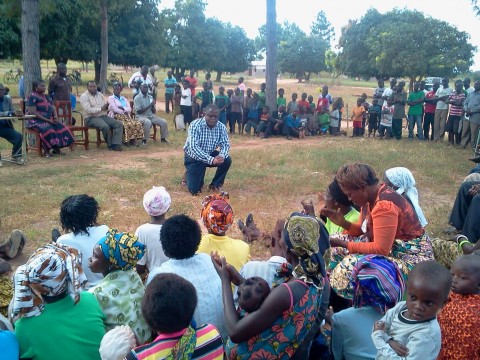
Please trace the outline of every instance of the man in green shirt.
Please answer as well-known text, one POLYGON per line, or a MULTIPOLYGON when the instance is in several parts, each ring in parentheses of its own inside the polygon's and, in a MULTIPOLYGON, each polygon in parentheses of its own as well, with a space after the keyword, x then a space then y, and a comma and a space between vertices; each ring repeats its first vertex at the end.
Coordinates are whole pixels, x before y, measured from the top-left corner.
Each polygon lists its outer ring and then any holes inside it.
POLYGON ((413 133, 415 125, 417 126, 417 136, 420 140, 424 140, 422 128, 422 118, 423 106, 425 94, 420 88, 420 83, 416 82, 413 88, 413 92, 409 93, 407 104, 409 105, 408 116, 408 127, 409 133, 408 138, 412 141, 414 137, 413 133))

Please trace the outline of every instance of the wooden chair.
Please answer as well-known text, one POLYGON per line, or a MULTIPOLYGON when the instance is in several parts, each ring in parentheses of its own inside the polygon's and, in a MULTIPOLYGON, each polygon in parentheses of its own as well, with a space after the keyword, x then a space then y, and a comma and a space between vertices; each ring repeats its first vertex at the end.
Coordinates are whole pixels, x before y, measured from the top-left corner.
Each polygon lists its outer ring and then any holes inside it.
POLYGON ((89 144, 89 138, 88 127, 84 125, 84 121, 83 116, 80 112, 72 111, 71 105, 71 101, 55 101, 54 104, 57 114, 58 120, 61 122, 71 130, 73 134, 75 139, 74 144, 84 146, 86 151, 88 150, 89 144), (80 117, 80 124, 72 124, 72 113, 78 114, 80 117))
MULTIPOLYGON (((33 129, 28 129, 30 128, 25 127, 25 138, 26 150, 27 152, 32 151, 36 151, 39 156, 42 157, 44 156, 44 150, 41 144, 41 140, 39 132, 33 129)), ((25 102, 26 101, 20 100, 20 106, 22 110, 23 114, 24 112, 25 114, 28 109, 25 102)), ((32 106, 32 111, 34 110, 32 106)))

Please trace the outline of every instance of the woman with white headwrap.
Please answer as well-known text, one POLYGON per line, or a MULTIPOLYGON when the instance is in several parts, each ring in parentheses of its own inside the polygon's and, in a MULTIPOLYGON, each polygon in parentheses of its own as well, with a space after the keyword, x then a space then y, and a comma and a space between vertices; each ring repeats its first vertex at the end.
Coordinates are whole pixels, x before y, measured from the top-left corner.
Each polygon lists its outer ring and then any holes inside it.
POLYGON ((99 346, 105 331, 104 323, 105 317, 94 295, 87 292, 82 292, 87 281, 81 266, 81 252, 63 245, 50 244, 40 248, 30 257, 26 264, 18 267, 13 277, 14 289, 14 294, 12 306, 12 315, 15 320, 15 331, 20 347, 20 358, 25 359, 45 360, 50 359, 76 359, 81 360, 100 359, 99 346))
POLYGON ((137 271, 142 277, 148 267, 149 272, 154 268, 158 267, 169 259, 165 255, 160 240, 160 231, 163 224, 166 220, 165 215, 171 204, 171 196, 163 186, 158 187, 154 186, 144 194, 143 201, 143 205, 145 210, 150 217, 150 222, 142 225, 138 227, 135 233, 140 243, 146 245, 146 249, 144 257, 138 261, 136 267, 137 271))
POLYGON ((419 204, 418 193, 415 180, 410 170, 404 167, 394 167, 386 170, 384 177, 384 182, 391 187, 395 189, 397 193, 402 195, 410 202, 414 209, 422 226, 425 227, 428 223, 421 208, 419 204))

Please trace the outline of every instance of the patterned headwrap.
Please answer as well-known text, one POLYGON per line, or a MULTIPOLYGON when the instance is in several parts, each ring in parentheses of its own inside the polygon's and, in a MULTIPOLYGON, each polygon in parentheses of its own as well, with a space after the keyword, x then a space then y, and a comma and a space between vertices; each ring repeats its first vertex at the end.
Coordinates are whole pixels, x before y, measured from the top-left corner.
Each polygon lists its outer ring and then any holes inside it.
POLYGON ((100 239, 97 243, 100 246, 105 257, 110 263, 110 270, 131 270, 143 256, 145 251, 145 245, 139 242, 137 237, 129 233, 118 232, 116 229, 110 228, 104 238, 100 239))
POLYGON ((410 170, 404 167, 397 167, 386 170, 385 174, 388 179, 394 186, 399 188, 395 191, 399 194, 404 194, 411 202, 417 215, 422 227, 425 227, 428 223, 421 208, 419 204, 417 187, 415 187, 416 183, 413 175, 410 170))
POLYGON ((39 316, 44 309, 44 301, 42 296, 58 296, 65 292, 71 296, 75 304, 80 300, 80 294, 88 280, 83 272, 81 265, 82 253, 75 249, 61 244, 49 244, 36 250, 29 259, 26 264, 18 267, 13 277, 14 289, 12 316, 15 320, 21 317, 39 316))
POLYGON ((202 204, 201 216, 204 224, 208 231, 217 235, 224 235, 225 233, 233 223, 234 217, 233 211, 227 200, 229 197, 227 192, 221 192, 221 194, 215 194, 207 196, 203 199, 202 204))
POLYGON ((318 242, 320 234, 320 224, 316 218, 300 213, 292 213, 287 220, 283 233, 283 237, 290 252, 297 256, 299 260, 299 264, 293 270, 293 276, 301 279, 308 283, 314 284, 318 289, 323 287, 323 275, 325 272, 325 264, 322 256, 320 252, 318 242))
POLYGON ((151 216, 158 216, 162 215, 166 213, 170 207, 171 203, 171 199, 170 195, 163 186, 159 187, 154 187, 149 190, 144 194, 143 201, 143 205, 147 213, 151 216))
POLYGON ((379 255, 366 255, 359 260, 353 269, 351 275, 351 283, 354 290, 353 306, 359 308, 366 305, 374 307, 380 314, 384 315, 387 310, 395 306, 397 302, 401 301, 405 290, 405 284, 403 276, 398 267, 394 262, 383 256, 379 255))

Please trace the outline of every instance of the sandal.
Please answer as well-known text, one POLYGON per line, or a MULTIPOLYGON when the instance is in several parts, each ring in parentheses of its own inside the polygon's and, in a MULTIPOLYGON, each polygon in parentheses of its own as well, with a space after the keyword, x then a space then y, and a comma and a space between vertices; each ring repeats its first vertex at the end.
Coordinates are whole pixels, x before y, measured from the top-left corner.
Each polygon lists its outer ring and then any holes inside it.
POLYGON ((10 247, 10 249, 7 255, 10 259, 12 259, 18 255, 21 251, 26 243, 26 239, 24 235, 20 230, 16 229, 17 230, 13 230, 8 241, 8 243, 10 247))

